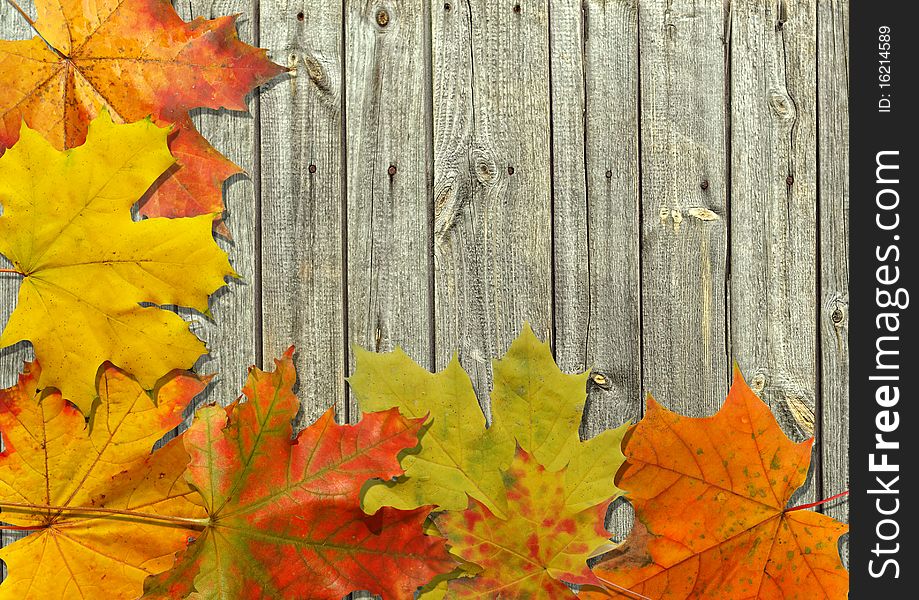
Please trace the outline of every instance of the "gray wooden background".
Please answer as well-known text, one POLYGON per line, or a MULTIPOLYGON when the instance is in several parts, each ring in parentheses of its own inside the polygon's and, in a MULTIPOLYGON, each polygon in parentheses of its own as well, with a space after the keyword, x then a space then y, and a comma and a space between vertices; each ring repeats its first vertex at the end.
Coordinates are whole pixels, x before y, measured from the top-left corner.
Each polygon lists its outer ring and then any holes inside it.
MULTIPOLYGON (((350 343, 385 351, 399 344, 422 365, 441 369, 457 350, 487 410, 491 358, 503 353, 526 319, 552 345, 563 370, 595 370, 582 433, 587 437, 641 415, 646 390, 671 409, 698 416, 714 413, 727 393, 733 359, 795 440, 816 434, 813 472, 797 503, 847 490, 848 318, 848 3, 844 0, 341 0, 180 0, 175 7, 184 18, 240 13, 239 35, 295 71, 250 96, 251 114, 204 111, 195 118, 206 138, 249 172, 226 185, 231 259, 244 278, 213 300, 213 321, 191 315, 212 351, 199 370, 219 373, 209 397, 227 403, 236 397, 249 364, 268 364, 291 344, 296 345, 304 423, 334 404, 343 420, 359 418, 344 381, 352 366, 350 343)), ((0 12, 0 33, 5 38, 32 36, 23 21, 5 4, 0 12)), ((11 385, 26 349, 2 353, 2 385, 11 385)), ((3 321, 13 306, 16 280, 0 277, 3 321)), ((626 506, 618 508, 610 526, 620 539, 632 522, 626 506)), ((847 505, 841 501, 823 508, 834 517, 847 520, 847 505)))

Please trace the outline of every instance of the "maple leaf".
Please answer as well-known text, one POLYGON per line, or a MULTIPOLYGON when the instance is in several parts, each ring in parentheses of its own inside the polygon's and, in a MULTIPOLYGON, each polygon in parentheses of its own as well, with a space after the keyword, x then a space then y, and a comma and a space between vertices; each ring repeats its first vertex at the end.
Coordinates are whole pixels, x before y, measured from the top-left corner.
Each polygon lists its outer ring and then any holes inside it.
POLYGON ((120 122, 134 122, 151 116, 157 124, 176 126, 169 147, 179 162, 140 207, 145 216, 193 216, 223 211, 222 182, 240 169, 211 146, 194 128, 187 111, 197 108, 245 110, 244 94, 286 70, 268 60, 264 51, 240 42, 233 17, 183 22, 168 0, 96 0, 90 4, 79 0, 35 0, 38 17, 33 27, 42 36, 22 41, 0 41, 0 153, 18 140, 21 120, 44 135, 59 151, 82 145, 90 122, 105 108, 120 122))
POLYGON ((37 393, 41 370, 38 362, 28 363, 16 386, 0 391, 0 429, 6 449, 0 456, 0 520, 35 532, 0 550, 0 557, 8 566, 9 574, 0 587, 0 599, 47 600, 80 597, 138 598, 146 577, 171 567, 174 553, 184 547, 188 536, 197 534, 193 525, 203 512, 187 499, 195 493, 182 478, 189 458, 181 444, 173 442, 151 454, 154 443, 182 421, 182 411, 206 383, 181 372, 163 380, 152 398, 137 382, 115 367, 105 366, 99 376, 100 401, 89 421, 57 392, 37 393), (156 520, 141 519, 137 513, 156 513, 156 520), (133 516, 118 513, 131 510, 133 516))
POLYGON ((0 251, 23 277, 16 307, 0 337, 0 348, 28 339, 42 365, 38 386, 55 388, 87 414, 96 394, 95 381, 98 366, 107 360, 132 373, 146 389, 151 389, 159 377, 175 368, 189 368, 206 349, 179 315, 154 306, 140 307, 141 302, 163 305, 175 304, 207 312, 209 295, 224 285, 224 277, 234 274, 225 252, 218 247, 211 232, 212 215, 181 219, 157 218, 134 222, 130 210, 138 198, 174 161, 166 146, 167 132, 147 120, 128 125, 117 125, 104 113, 90 124, 85 145, 63 152, 56 151, 41 135, 23 125, 19 142, 0 158, 0 201, 4 210, 0 223, 0 251))
MULTIPOLYGON (((619 474, 619 484, 629 490, 628 497, 636 509, 636 525, 626 543, 593 568, 597 577, 657 600, 698 598, 739 599, 844 599, 848 593, 848 574, 839 560, 838 540, 848 527, 824 515, 808 511, 787 509, 789 498, 806 480, 813 439, 795 444, 784 435, 767 406, 753 393, 735 367, 733 384, 723 408, 711 418, 686 418, 662 408, 649 395, 647 412, 631 433, 625 449, 627 460, 619 474)), ((635 597, 610 591, 581 593, 583 598, 635 597)))
POLYGON ((612 480, 623 459, 618 449, 626 427, 607 431, 583 443, 578 432, 586 398, 587 372, 575 375, 563 374, 556 364, 547 343, 540 342, 527 324, 503 359, 494 361, 493 424, 487 429, 470 380, 455 356, 445 370, 433 375, 412 361, 400 348, 390 353, 372 353, 355 346, 356 371, 348 380, 362 411, 378 411, 395 407, 411 418, 430 416, 419 450, 403 457, 404 476, 393 482, 381 482, 368 487, 363 504, 369 512, 381 506, 411 508, 432 503, 441 510, 464 510, 468 503, 467 494, 483 503, 493 514, 504 517, 507 509, 501 469, 510 464, 518 445, 552 471, 567 465, 566 484, 573 497, 578 497, 583 508, 620 494, 612 480))
POLYGON ((292 423, 300 404, 292 390, 296 377, 290 349, 276 364, 276 370, 269 374, 253 368, 243 392, 249 400, 226 408, 210 407, 199 410, 195 422, 182 437, 191 457, 187 481, 199 490, 211 522, 194 543, 178 557, 174 571, 149 581, 147 598, 199 597, 213 599, 288 598, 339 599, 350 591, 367 590, 388 597, 410 597, 414 590, 439 573, 450 571, 456 565, 446 552, 444 539, 424 534, 422 525, 431 507, 405 511, 385 508, 369 516, 360 509, 360 489, 369 478, 389 478, 402 473, 397 460, 398 452, 416 445, 421 421, 404 419, 396 410, 367 414, 354 426, 337 426, 332 409, 292 439, 292 423))
MULTIPOLYGON (((553 360, 548 344, 539 341, 528 324, 503 358, 494 362, 493 423, 487 430, 469 378, 454 358, 445 370, 434 375, 411 361, 401 350, 378 355, 355 347, 356 369, 349 381, 362 410, 375 411, 396 407, 408 417, 423 418, 429 415, 419 449, 401 457, 405 475, 394 480, 370 484, 362 501, 367 512, 382 506, 409 508, 432 504, 445 511, 459 511, 456 521, 439 516, 437 522, 452 524, 487 513, 490 524, 506 520, 508 524, 499 528, 508 546, 526 548, 534 532, 519 525, 518 514, 523 508, 508 487, 508 474, 521 469, 517 448, 521 448, 528 463, 555 486, 569 514, 586 514, 590 517, 573 521, 581 528, 592 518, 597 521, 573 536, 593 536, 597 527, 602 528, 607 504, 622 492, 614 484, 614 475, 624 459, 619 446, 627 426, 604 432, 590 440, 581 442, 578 431, 586 398, 587 373, 564 375, 553 360)), ((469 583, 468 589, 505 583, 510 586, 519 578, 527 578, 526 591, 536 594, 540 587, 529 587, 536 582, 546 582, 547 589, 568 589, 556 580, 557 568, 542 564, 544 572, 534 576, 526 561, 507 561, 508 567, 489 572, 497 563, 464 570, 468 575, 477 573, 485 583, 469 583)), ((599 542, 586 552, 579 552, 582 567, 588 553, 597 549, 599 542)), ((572 583, 583 578, 570 569, 572 583)), ((466 553, 459 552, 460 558, 475 563, 466 553)), ((450 532, 442 528, 443 533, 453 540, 450 532)), ((526 510, 541 510, 541 504, 526 510)))
POLYGON ((563 477, 548 471, 526 452, 518 449, 514 460, 503 474, 507 492, 509 515, 506 519, 497 517, 481 503, 472 498, 467 511, 442 513, 434 519, 439 531, 449 539, 452 553, 478 567, 479 575, 450 580, 446 593, 447 598, 552 598, 575 595, 561 580, 572 583, 602 585, 592 574, 586 563, 596 550, 607 547, 610 535, 604 528, 608 502, 601 502, 585 509, 575 509, 563 477))

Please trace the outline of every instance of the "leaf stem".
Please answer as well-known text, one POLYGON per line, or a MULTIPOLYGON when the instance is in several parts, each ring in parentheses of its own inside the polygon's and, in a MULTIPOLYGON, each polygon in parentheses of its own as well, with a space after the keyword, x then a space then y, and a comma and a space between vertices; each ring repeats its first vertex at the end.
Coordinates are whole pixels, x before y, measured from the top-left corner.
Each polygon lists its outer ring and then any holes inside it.
POLYGON ((25 11, 19 6, 15 0, 7 0, 10 5, 20 14, 33 29, 35 28, 35 23, 25 11))
POLYGON ((850 492, 847 490, 840 493, 834 495, 828 498, 810 503, 804 504, 789 508, 785 509, 785 513, 793 511, 806 509, 821 505, 842 497, 847 496, 850 492))
MULTIPOLYGON (((129 510, 98 507, 78 507, 42 505, 24 503, 0 502, 0 509, 5 509, 14 512, 26 512, 34 515, 39 512, 78 513, 130 517, 143 520, 158 521, 186 526, 198 529, 205 529, 211 522, 209 518, 191 518, 156 514, 129 510)), ((44 525, 33 528, 42 529, 44 525)), ((3 530, 9 528, 2 525, 3 530)))
POLYGON ((43 525, 33 526, 14 526, 10 525, 0 524, 0 530, 5 531, 34 531, 44 529, 47 527, 43 525))
POLYGON ((24 274, 23 273, 19 271, 14 269, 0 268, 0 273, 16 274, 17 275, 24 276, 24 274))
POLYGON ((613 588, 617 591, 637 599, 642 600, 651 600, 651 598, 629 589, 618 585, 601 577, 597 576, 599 580, 613 588))

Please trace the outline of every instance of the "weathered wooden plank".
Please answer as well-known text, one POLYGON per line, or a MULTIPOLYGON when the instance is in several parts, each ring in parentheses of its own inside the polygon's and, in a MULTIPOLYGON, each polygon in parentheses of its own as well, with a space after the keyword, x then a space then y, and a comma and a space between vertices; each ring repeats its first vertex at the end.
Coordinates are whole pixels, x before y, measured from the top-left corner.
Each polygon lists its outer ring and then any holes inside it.
POLYGON ((541 337, 548 337, 552 328, 551 265, 548 9, 546 0, 495 2, 484 0, 450 0, 432 3, 433 70, 435 319, 436 365, 443 368, 455 350, 472 378, 482 403, 486 405, 491 381, 490 359, 504 352, 526 319, 541 337))
MULTIPOLYGON (((347 162, 348 342, 381 352, 400 346, 418 363, 432 369, 433 334, 431 173, 429 40, 427 7, 417 2, 348 0, 345 4, 347 162)), ((360 419, 359 408, 351 399, 349 421, 360 419)), ((366 593, 354 593, 352 599, 373 597, 366 593)))
MULTIPOLYGON (((552 79, 553 182, 555 333, 556 360, 567 373, 592 369, 595 378, 589 384, 582 434, 586 439, 628 420, 635 422, 641 416, 639 204, 637 2, 613 3, 591 0, 582 4, 553 0, 550 6, 550 32, 552 79)), ((618 539, 626 536, 633 521, 626 507, 616 511, 608 528, 618 539)))
MULTIPOLYGON (((421 365, 432 368, 433 330, 431 173, 429 40, 427 9, 422 3, 348 0, 345 12, 348 150, 348 341, 376 351, 391 351, 397 344, 421 365)), ((358 416, 357 407, 352 405, 352 421, 358 416)))
MULTIPOLYGON (((258 330, 256 304, 258 300, 256 273, 256 200, 255 195, 257 170, 254 161, 256 154, 256 116, 250 113, 206 110, 193 111, 193 119, 200 132, 218 150, 244 169, 245 173, 232 177, 224 187, 225 221, 233 240, 219 238, 218 243, 229 252, 231 261, 240 278, 230 282, 227 288, 217 293, 211 300, 212 319, 196 314, 191 315, 194 330, 207 343, 210 353, 198 361, 195 368, 200 373, 216 373, 216 378, 205 394, 208 400, 228 404, 238 397, 249 367, 258 361, 258 330)), ((175 4, 179 16, 188 21, 197 17, 212 18, 239 13, 237 28, 241 40, 254 44, 256 23, 255 18, 256 4, 254 0, 192 0, 175 4)), ((251 112, 254 102, 251 94, 247 102, 251 112)))
MULTIPOLYGON (((32 346, 24 341, 14 346, 0 350, 0 388, 6 388, 15 384, 24 361, 33 359, 32 346)), ((0 13, 0 38, 13 40, 18 39, 30 39, 35 34, 22 17, 8 6, 4 6, 0 13)), ((21 277, 10 274, 0 274, 0 327, 4 327, 15 306, 21 277)), ((23 532, 1 531, 0 536, 0 546, 5 546, 25 536, 23 532)), ((28 14, 35 16, 36 14, 32 0, 26 0, 18 3, 28 14)), ((7 574, 5 563, 0 563, 0 582, 7 574)), ((0 257, 0 267, 8 268, 12 266, 4 258, 0 257)), ((0 450, 3 446, 3 442, 0 438, 0 450)))
POLYGON ((725 10, 720 2, 693 2, 682 0, 657 0, 640 3, 641 176, 642 256, 642 356, 643 386, 662 403, 687 415, 709 415, 721 406, 727 391, 729 360, 726 349, 726 289, 727 207, 725 45, 727 37, 725 10))
POLYGON ((334 404, 341 419, 345 417, 345 382, 343 203, 342 43, 341 6, 317 0, 262 0, 260 5, 261 43, 277 61, 297 69, 295 76, 283 79, 261 93, 261 267, 264 362, 269 363, 292 343, 297 346, 296 363, 301 384, 298 391, 303 406, 302 423, 310 422, 334 404))
MULTIPOLYGON (((822 459, 822 487, 819 497, 826 498, 848 489, 849 458, 848 454, 849 402, 848 370, 849 366, 848 324, 849 320, 849 247, 849 196, 848 173, 849 146, 848 127, 849 108, 848 61, 849 36, 848 1, 834 0, 817 4, 817 75, 819 200, 820 262, 820 339, 821 359, 819 412, 820 430, 819 442, 822 459)), ((841 502, 826 506, 825 512, 836 519, 848 520, 848 503, 841 502)), ((847 559, 848 544, 844 544, 844 558, 847 559)))
MULTIPOLYGON (((806 421, 813 416, 817 378, 817 250, 816 235, 817 177, 816 140, 816 6, 811 0, 770 0, 733 2, 731 49, 732 152, 731 217, 731 349, 751 384, 770 405, 787 432, 800 438, 810 435, 806 421)), ((816 487, 811 477, 801 497, 812 497, 816 487)))
POLYGON ((641 386, 640 382, 639 197, 637 26, 637 4, 589 0, 581 7, 555 0, 551 6, 554 233, 555 253, 556 356, 561 368, 572 371, 593 368, 605 385, 592 387, 588 418, 591 434, 640 415, 641 386))

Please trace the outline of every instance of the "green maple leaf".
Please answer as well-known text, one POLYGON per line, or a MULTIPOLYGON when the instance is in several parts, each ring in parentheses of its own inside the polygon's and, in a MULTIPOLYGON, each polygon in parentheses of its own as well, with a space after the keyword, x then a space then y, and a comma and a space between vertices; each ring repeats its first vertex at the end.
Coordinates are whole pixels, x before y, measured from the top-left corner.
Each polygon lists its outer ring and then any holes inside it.
POLYGON ((573 375, 563 373, 554 361, 547 343, 541 342, 527 325, 502 359, 494 361, 494 388, 492 392, 493 425, 487 429, 469 378, 455 356, 446 369, 434 375, 412 361, 400 348, 390 353, 374 353, 355 347, 356 369, 349 382, 362 411, 374 412, 395 407, 410 418, 429 417, 419 451, 402 457, 405 475, 396 481, 376 484, 366 491, 363 504, 369 513, 384 505, 408 509, 431 504, 442 510, 465 510, 470 495, 498 515, 505 516, 507 507, 501 471, 512 462, 517 444, 552 472, 566 466, 566 487, 582 508, 621 494, 612 481, 622 461, 621 442, 626 426, 604 432, 589 441, 581 441, 578 434, 586 397, 587 372, 573 375))

